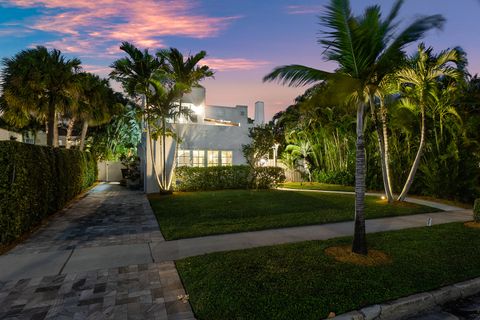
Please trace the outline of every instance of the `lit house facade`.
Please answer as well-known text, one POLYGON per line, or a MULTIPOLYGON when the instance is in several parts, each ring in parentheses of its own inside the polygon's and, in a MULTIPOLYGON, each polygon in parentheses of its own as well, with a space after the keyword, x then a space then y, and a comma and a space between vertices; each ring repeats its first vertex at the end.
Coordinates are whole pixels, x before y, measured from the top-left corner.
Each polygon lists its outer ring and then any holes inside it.
MULTIPOLYGON (((255 119, 253 123, 249 123, 247 106, 238 105, 234 107, 218 106, 207 105, 205 89, 200 87, 194 89, 182 99, 182 107, 192 109, 192 118, 179 118, 173 126, 180 142, 177 148, 176 158, 173 138, 167 141, 167 173, 175 161, 177 166, 191 166, 198 167, 238 165, 246 163, 242 150, 242 145, 250 143, 248 135, 249 128, 264 123, 264 102, 256 102, 255 107, 255 119)), ((142 161, 145 167, 144 189, 147 193, 158 192, 158 188, 155 179, 151 158, 147 156, 147 161, 142 161)), ((160 175, 163 173, 159 140, 153 147, 156 163, 155 168, 160 175)))

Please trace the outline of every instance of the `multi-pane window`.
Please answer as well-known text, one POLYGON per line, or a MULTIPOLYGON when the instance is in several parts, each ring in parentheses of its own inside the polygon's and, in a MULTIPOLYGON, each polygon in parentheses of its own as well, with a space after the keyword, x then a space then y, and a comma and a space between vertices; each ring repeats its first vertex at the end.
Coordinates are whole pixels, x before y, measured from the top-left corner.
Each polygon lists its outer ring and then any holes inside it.
POLYGON ((231 166, 233 162, 232 159, 233 158, 232 151, 222 151, 221 154, 221 165, 224 166, 231 166))
POLYGON ((177 166, 191 166, 190 150, 178 150, 177 161, 177 166))
POLYGON ((192 166, 197 167, 204 167, 205 165, 205 150, 193 150, 192 153, 192 166))
POLYGON ((210 167, 215 166, 219 166, 219 151, 213 150, 208 150, 207 152, 208 166, 210 167))

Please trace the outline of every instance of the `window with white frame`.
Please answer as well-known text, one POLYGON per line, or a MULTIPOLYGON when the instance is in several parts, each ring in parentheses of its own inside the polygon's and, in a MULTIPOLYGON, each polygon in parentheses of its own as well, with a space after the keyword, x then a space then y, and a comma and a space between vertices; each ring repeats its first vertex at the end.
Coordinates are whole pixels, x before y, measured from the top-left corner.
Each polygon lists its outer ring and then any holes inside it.
POLYGON ((192 166, 197 167, 205 167, 205 150, 192 150, 192 166))
POLYGON ((231 151, 221 151, 221 165, 224 166, 232 166, 233 162, 233 152, 231 151))
POLYGON ((190 154, 190 150, 178 150, 177 159, 177 166, 192 166, 190 154))
POLYGON ((215 150, 208 150, 207 152, 208 166, 210 167, 215 166, 219 166, 219 151, 215 150))

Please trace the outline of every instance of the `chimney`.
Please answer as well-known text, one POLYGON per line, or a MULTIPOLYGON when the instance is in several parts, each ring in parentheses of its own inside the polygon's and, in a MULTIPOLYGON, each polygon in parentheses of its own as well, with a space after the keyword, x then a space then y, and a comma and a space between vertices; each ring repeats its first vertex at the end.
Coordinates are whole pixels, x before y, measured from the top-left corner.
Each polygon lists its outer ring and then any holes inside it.
POLYGON ((256 126, 261 125, 262 125, 265 123, 264 118, 264 102, 262 101, 257 101, 255 104, 255 110, 254 123, 256 126))

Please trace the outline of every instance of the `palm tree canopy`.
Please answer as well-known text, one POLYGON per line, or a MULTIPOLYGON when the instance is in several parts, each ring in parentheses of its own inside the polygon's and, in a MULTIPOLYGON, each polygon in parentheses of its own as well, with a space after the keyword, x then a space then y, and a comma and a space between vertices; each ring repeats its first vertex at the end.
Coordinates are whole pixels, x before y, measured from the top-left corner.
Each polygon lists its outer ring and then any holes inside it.
POLYGON ((350 78, 348 87, 352 86, 351 81, 355 82, 358 91, 370 85, 378 85, 383 78, 387 74, 398 65, 403 56, 403 49, 409 44, 420 39, 429 30, 433 28, 441 28, 446 20, 440 15, 419 17, 405 29, 395 36, 399 24, 395 21, 404 0, 397 0, 386 18, 382 19, 379 5, 368 7, 361 16, 354 16, 351 9, 349 0, 332 0, 326 8, 326 12, 320 19, 320 24, 326 28, 318 42, 325 46, 324 56, 328 60, 337 62, 339 67, 336 73, 328 72, 298 65, 283 66, 275 68, 272 72, 264 77, 264 81, 278 81, 291 86, 307 85, 321 81, 334 79, 340 84, 350 78))
MULTIPOLYGON (((417 53, 411 59, 411 64, 397 71, 396 76, 401 86, 402 91, 407 99, 414 102, 413 105, 421 104, 427 106, 436 104, 437 98, 439 94, 439 81, 443 79, 449 81, 460 82, 464 75, 462 71, 463 59, 462 51, 457 48, 444 50, 438 54, 434 54, 432 48, 426 48, 422 42, 418 47, 417 53)), ((412 105, 405 101, 404 106, 412 105)))
POLYGON ((194 55, 190 55, 185 58, 179 50, 175 48, 170 48, 168 49, 157 51, 157 56, 160 60, 164 60, 166 62, 163 66, 165 73, 171 75, 171 81, 175 83, 182 83, 189 88, 188 91, 190 91, 192 87, 197 86, 201 80, 209 77, 213 77, 214 73, 207 65, 199 65, 199 62, 206 57, 206 51, 201 51, 194 55))
POLYGON ((2 63, 4 67, 1 81, 5 102, 2 108, 6 117, 11 124, 21 127, 28 122, 29 117, 33 117, 37 119, 45 119, 49 107, 53 106, 59 111, 65 111, 65 108, 71 107, 74 90, 76 75, 80 68, 81 61, 78 59, 66 59, 59 50, 49 50, 41 45, 35 48, 23 50, 11 58, 7 58, 3 59, 2 63))
POLYGON ((159 60, 155 56, 150 54, 147 49, 141 51, 132 44, 124 41, 120 47, 120 49, 129 55, 126 57, 116 60, 110 67, 114 69, 110 74, 111 78, 120 82, 127 93, 131 96, 136 96, 139 94, 144 94, 148 91, 149 81, 155 71, 159 69, 163 65, 163 61, 159 60))

